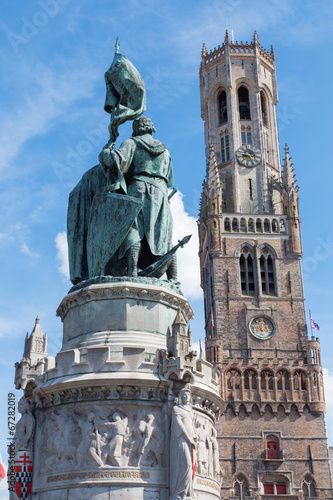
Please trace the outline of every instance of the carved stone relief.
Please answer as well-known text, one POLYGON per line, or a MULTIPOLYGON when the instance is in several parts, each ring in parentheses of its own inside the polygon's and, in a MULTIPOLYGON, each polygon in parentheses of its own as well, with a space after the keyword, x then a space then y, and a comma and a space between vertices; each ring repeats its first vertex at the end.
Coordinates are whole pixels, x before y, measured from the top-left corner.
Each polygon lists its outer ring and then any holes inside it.
POLYGON ((99 467, 109 468, 118 467, 139 467, 143 466, 165 468, 166 424, 163 411, 158 408, 153 409, 131 405, 101 405, 97 408, 83 404, 76 405, 72 408, 59 407, 39 413, 40 422, 38 438, 39 458, 39 472, 44 473, 52 471, 72 470, 99 467))
POLYGON ((221 477, 219 459, 219 454, 217 438, 217 433, 211 421, 200 416, 197 416, 195 424, 196 428, 197 454, 197 474, 209 478, 215 479, 216 481, 220 481, 221 477))

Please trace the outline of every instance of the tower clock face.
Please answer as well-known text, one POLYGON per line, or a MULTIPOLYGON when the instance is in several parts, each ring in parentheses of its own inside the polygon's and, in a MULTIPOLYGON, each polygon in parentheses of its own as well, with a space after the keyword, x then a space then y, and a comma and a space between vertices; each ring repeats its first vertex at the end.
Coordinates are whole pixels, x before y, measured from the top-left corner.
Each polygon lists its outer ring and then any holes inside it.
POLYGON ((250 320, 249 325, 249 329, 252 335, 260 340, 268 340, 274 335, 275 331, 275 325, 272 319, 266 316, 256 316, 250 320))
POLYGON ((261 162, 262 156, 262 155, 259 149, 255 146, 251 144, 245 144, 247 145, 242 145, 236 152, 236 157, 238 162, 242 165, 246 167, 252 167, 256 166, 261 162))

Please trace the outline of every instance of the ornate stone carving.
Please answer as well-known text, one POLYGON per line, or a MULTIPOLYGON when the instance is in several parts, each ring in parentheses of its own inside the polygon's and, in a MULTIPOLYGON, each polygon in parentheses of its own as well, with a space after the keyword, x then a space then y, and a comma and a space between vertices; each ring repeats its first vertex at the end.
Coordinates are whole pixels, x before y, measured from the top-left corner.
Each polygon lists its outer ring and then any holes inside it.
POLYGON ((87 417, 85 415, 81 416, 76 414, 75 419, 81 431, 80 442, 76 452, 76 459, 78 468, 82 468, 87 465, 91 465, 92 459, 97 465, 101 466, 105 465, 101 457, 101 448, 103 444, 103 441, 101 437, 97 426, 96 417, 94 412, 90 412, 87 417))
POLYGON ((160 412, 126 405, 122 406, 116 406, 104 405, 89 411, 90 407, 84 404, 76 404, 73 409, 59 408, 52 410, 47 410, 43 419, 38 438, 38 447, 40 451, 40 471, 43 473, 51 471, 79 470, 96 467, 113 468, 132 466, 137 467, 143 466, 150 467, 165 467, 164 459, 165 449, 164 418, 160 412))
POLYGON ((172 417, 170 452, 170 500, 175 500, 188 497, 193 499, 193 455, 195 446, 194 417, 191 401, 191 391, 185 388, 180 391, 178 404, 174 406, 172 417))
POLYGON ((148 466, 161 465, 162 463, 162 457, 165 452, 165 437, 158 424, 155 416, 150 412, 145 419, 141 419, 138 426, 134 430, 132 434, 133 446, 131 456, 130 465, 137 466, 141 464, 148 466))
POLYGON ((16 425, 15 435, 16 443, 15 441, 16 450, 19 451, 27 450, 28 451, 33 451, 33 437, 35 426, 35 419, 31 413, 30 404, 28 400, 22 397, 18 404, 18 409, 22 416, 18 421, 16 425))
POLYGON ((54 410, 47 415, 41 428, 42 442, 40 449, 40 466, 41 470, 59 470, 65 462, 67 466, 72 466, 76 464, 76 457, 78 438, 77 427, 71 410, 64 410, 59 413, 54 410))
POLYGON ((108 436, 107 442, 102 451, 102 460, 104 465, 122 466, 126 464, 123 463, 126 458, 123 448, 125 436, 128 435, 128 417, 124 415, 121 411, 117 409, 112 416, 113 421, 104 423, 104 428, 111 432, 111 436, 112 437, 108 436))
POLYGON ((197 430, 196 432, 197 436, 197 470, 198 474, 204 476, 208 476, 209 452, 208 447, 209 449, 208 441, 209 441, 205 423, 202 419, 198 420, 196 424, 197 430))

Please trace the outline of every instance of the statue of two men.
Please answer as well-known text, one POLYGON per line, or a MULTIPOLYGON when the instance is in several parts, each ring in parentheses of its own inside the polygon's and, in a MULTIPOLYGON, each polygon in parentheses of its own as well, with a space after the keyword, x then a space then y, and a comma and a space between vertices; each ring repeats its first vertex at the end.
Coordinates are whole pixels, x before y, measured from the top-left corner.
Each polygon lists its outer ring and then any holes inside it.
MULTIPOLYGON (((168 197, 168 188, 174 185, 173 171, 170 155, 164 144, 152 137, 156 130, 149 117, 141 117, 133 121, 133 132, 132 137, 124 141, 117 151, 108 143, 99 156, 100 164, 89 170, 70 194, 68 214, 68 233, 70 278, 74 284, 96 276, 96 266, 90 263, 98 261, 100 275, 120 276, 125 275, 136 277, 139 269, 145 269, 172 249, 172 217, 168 197), (130 211, 131 203, 139 208, 130 211)), ((176 281, 177 277, 176 258, 174 254, 170 259, 167 269, 167 278, 176 281)))

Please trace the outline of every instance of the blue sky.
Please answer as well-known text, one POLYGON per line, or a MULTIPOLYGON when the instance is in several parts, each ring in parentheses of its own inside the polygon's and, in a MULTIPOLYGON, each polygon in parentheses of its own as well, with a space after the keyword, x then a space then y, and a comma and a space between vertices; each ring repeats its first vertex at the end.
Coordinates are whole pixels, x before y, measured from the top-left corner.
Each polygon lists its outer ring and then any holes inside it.
MULTIPOLYGON (((330 442, 333 446, 333 366, 331 330, 332 314, 333 242, 332 215, 332 161, 330 156, 332 103, 330 88, 333 75, 332 54, 333 3, 329 0, 311 1, 213 0, 209 1, 101 0, 76 2, 72 0, 17 0, 3 7, 0 25, 0 100, 0 147, 0 256, 2 264, 2 280, 0 320, 1 419, 0 450, 5 461, 6 453, 6 394, 13 389, 14 363, 22 358, 25 333, 32 330, 36 315, 40 315, 42 328, 49 335, 49 354, 54 355, 61 345, 61 322, 55 315, 56 308, 69 288, 62 257, 68 194, 86 170, 96 164, 99 152, 108 139, 107 126, 108 116, 103 109, 105 94, 104 73, 111 64, 116 36, 120 35, 120 51, 134 63, 144 78, 147 89, 147 113, 154 121, 158 137, 169 147, 173 161, 176 183, 183 196, 172 200, 177 218, 177 238, 196 230, 195 221, 205 169, 203 125, 200 115, 198 70, 203 41, 209 50, 223 42, 225 27, 233 31, 235 40, 250 41, 256 29, 260 42, 266 50, 273 44, 276 55, 279 102, 277 110, 282 159, 284 142, 288 142, 300 189, 300 205, 304 256, 303 260, 306 306, 321 326, 322 361, 327 375, 328 430, 330 442)), ((191 267, 185 249, 183 259, 183 288, 196 314, 192 327, 194 340, 203 339, 203 305, 198 284, 198 264, 196 260, 196 240, 193 236, 191 267)), ((123 125, 117 145, 130 134, 130 125, 123 125)), ((7 498, 2 481, 2 499, 7 498)))

